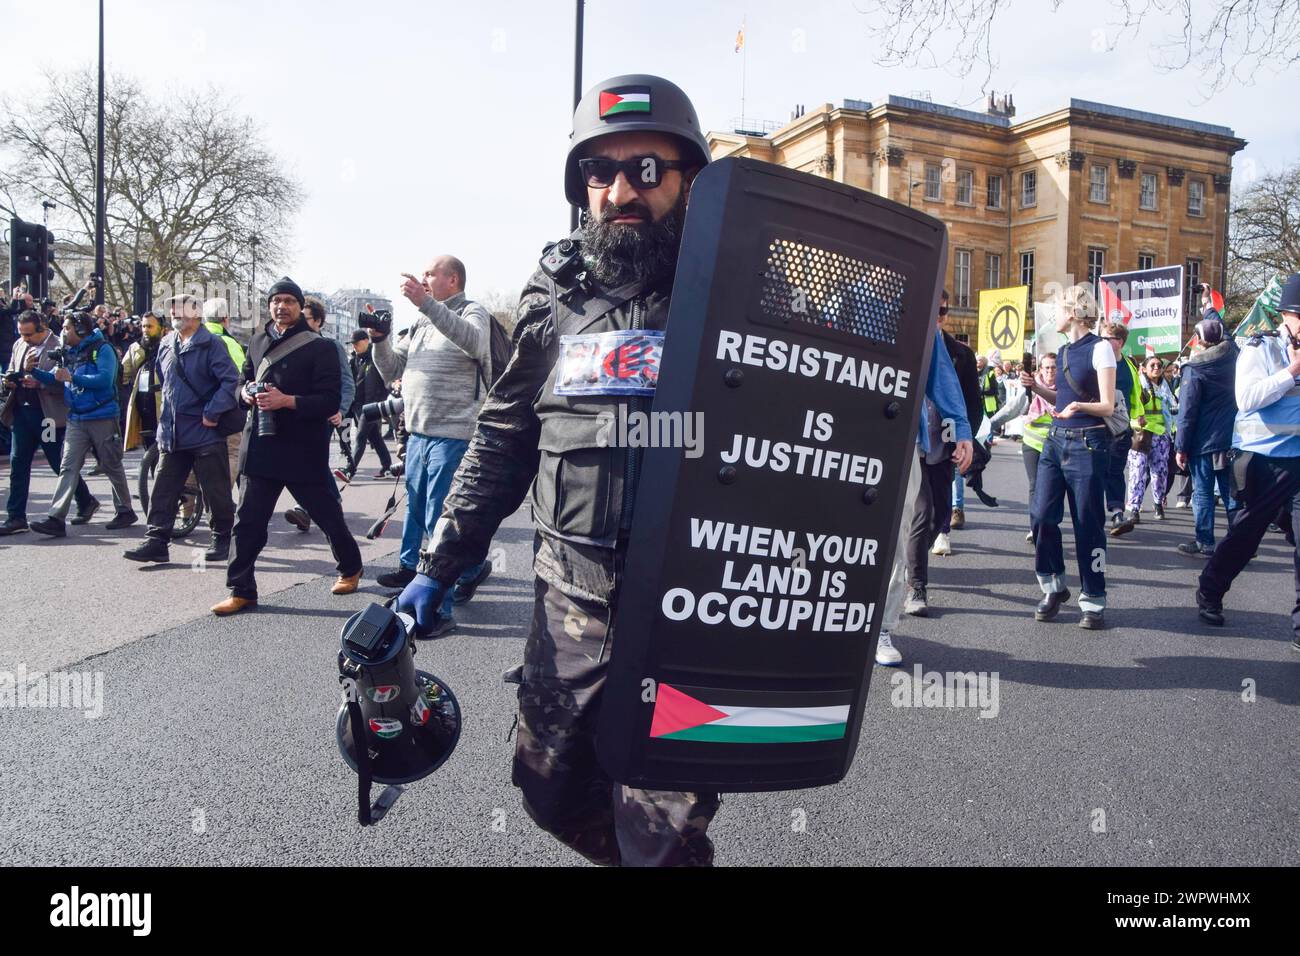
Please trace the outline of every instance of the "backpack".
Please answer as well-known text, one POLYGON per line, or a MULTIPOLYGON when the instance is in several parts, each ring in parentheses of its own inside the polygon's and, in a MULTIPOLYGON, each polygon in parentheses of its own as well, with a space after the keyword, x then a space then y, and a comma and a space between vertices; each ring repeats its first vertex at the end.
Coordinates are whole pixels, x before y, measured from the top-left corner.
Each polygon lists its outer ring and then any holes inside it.
MULTIPOLYGON (((478 373, 479 382, 485 391, 489 391, 503 373, 512 353, 512 344, 503 326, 495 317, 488 313, 489 323, 489 367, 485 370, 480 362, 478 373)), ((479 398, 479 384, 476 384, 475 398, 479 398)))

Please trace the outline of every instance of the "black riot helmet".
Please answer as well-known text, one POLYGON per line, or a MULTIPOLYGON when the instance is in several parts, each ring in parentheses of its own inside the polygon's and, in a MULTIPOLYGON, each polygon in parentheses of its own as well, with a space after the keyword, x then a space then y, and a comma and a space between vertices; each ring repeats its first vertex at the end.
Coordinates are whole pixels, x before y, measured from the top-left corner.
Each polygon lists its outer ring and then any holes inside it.
POLYGON ((1300 272, 1288 277, 1283 284, 1279 302, 1279 312, 1289 312, 1300 313, 1300 272))
POLYGON ((583 209, 587 204, 587 191, 577 165, 585 143, 598 137, 614 132, 657 132, 677 137, 682 143, 684 160, 702 167, 710 162, 710 152, 691 101, 678 86, 660 77, 646 74, 628 74, 610 78, 590 88, 582 98, 575 112, 565 171, 565 193, 570 203, 583 209))

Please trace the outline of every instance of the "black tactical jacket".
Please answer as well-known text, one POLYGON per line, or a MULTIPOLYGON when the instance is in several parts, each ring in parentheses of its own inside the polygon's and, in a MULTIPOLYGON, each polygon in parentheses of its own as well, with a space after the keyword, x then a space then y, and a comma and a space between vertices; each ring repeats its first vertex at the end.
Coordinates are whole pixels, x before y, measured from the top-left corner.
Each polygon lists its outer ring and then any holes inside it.
POLYGON ((608 604, 616 588, 615 555, 625 547, 634 500, 639 451, 608 446, 619 404, 626 404, 628 412, 648 408, 651 399, 620 396, 561 396, 554 392, 561 336, 638 328, 663 330, 667 320, 672 279, 606 290, 593 279, 556 285, 540 268, 530 279, 520 298, 511 359, 481 408, 470 444, 449 491, 437 532, 422 556, 420 571, 449 586, 463 570, 483 560, 499 524, 517 509, 532 485, 532 511, 540 537, 534 563, 537 575, 568 595, 608 604))

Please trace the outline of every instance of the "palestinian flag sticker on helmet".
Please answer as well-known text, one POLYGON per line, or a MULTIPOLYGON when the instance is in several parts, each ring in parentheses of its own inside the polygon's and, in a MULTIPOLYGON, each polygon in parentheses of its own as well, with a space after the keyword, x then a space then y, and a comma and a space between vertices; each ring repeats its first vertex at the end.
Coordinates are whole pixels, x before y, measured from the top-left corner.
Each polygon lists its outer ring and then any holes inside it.
POLYGON ((369 722, 369 730, 382 739, 394 739, 402 733, 403 726, 400 720, 389 718, 371 718, 369 722))
POLYGON ((385 703, 397 699, 400 695, 400 687, 397 685, 380 685, 368 689, 367 694, 375 703, 385 703))
POLYGON ((615 115, 626 113, 651 113, 650 86, 627 86, 599 92, 599 118, 605 119, 615 115))

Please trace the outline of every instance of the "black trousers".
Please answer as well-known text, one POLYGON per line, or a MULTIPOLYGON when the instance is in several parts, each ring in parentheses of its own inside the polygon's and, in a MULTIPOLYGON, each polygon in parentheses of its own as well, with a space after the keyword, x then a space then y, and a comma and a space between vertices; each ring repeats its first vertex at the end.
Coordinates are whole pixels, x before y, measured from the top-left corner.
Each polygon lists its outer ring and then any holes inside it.
POLYGON ((1111 438, 1110 454, 1107 462, 1105 481, 1105 506, 1108 513, 1123 512, 1126 507, 1126 483, 1125 472, 1132 441, 1132 430, 1127 430, 1122 434, 1111 438))
MULTIPOLYGON (((1032 506, 1036 489, 1038 465, 1041 456, 1041 452, 1022 442, 1022 459, 1028 479, 1028 504, 1032 506)), ((1030 520, 1031 529, 1032 531, 1032 520, 1030 520)))
POLYGON ((950 519, 952 479, 952 462, 946 458, 934 465, 927 464, 923 458, 920 463, 921 475, 907 542, 907 556, 909 575, 909 582, 912 587, 926 587, 928 580, 928 567, 929 549, 933 544, 936 534, 942 529, 945 519, 950 519))
POLYGON ((521 790, 525 812, 544 830, 596 864, 653 867, 713 865, 714 849, 706 831, 721 803, 718 794, 643 790, 612 782, 598 762, 595 750, 595 734, 615 628, 607 606, 567 596, 540 578, 536 580, 533 619, 524 652, 524 676, 518 693, 519 723, 511 781, 521 790))
POLYGON ((390 468, 392 463, 390 454, 382 437, 380 420, 366 422, 363 418, 359 417, 354 420, 354 440, 352 455, 354 468, 359 468, 362 457, 368 444, 374 449, 379 458, 381 467, 386 470, 390 468))
POLYGON ((150 500, 147 536, 167 540, 176 518, 180 499, 192 470, 195 474, 212 515, 211 526, 214 535, 231 535, 235 519, 225 439, 221 439, 197 449, 162 452, 155 477, 155 484, 150 500))
POLYGON ((334 482, 286 482, 276 479, 244 474, 242 478, 241 495, 234 531, 235 554, 227 569, 227 585, 236 597, 256 599, 255 561, 268 540, 268 528, 280 495, 286 487, 328 538, 340 576, 354 576, 363 569, 359 548, 346 523, 334 482))
MULTIPOLYGON (((1200 576, 1199 585, 1202 594, 1211 601, 1220 602, 1236 577, 1254 556, 1270 524, 1278 518, 1280 511, 1289 510, 1295 527, 1300 527, 1300 458, 1274 458, 1258 455, 1250 462, 1244 501, 1233 493, 1240 506, 1232 520, 1227 534, 1218 544, 1200 576)), ((1300 638, 1300 544, 1297 544, 1294 560, 1294 575, 1296 590, 1296 603, 1292 612, 1293 626, 1296 636, 1300 638)))

